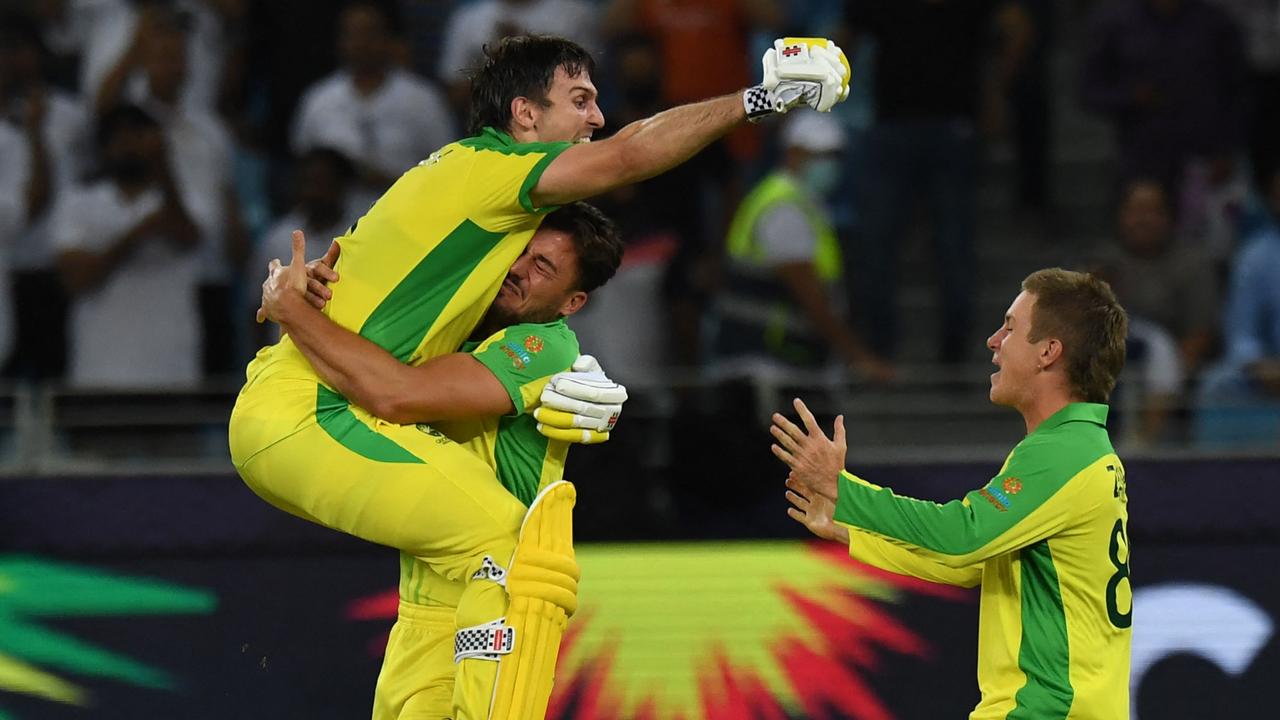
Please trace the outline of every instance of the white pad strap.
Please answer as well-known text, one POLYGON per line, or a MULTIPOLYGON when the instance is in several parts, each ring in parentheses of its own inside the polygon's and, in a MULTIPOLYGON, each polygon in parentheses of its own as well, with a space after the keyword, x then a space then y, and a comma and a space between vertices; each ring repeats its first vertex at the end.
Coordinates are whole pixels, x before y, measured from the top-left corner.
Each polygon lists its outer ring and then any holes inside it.
POLYGON ((455 634, 455 664, 465 659, 480 659, 494 661, 500 661, 500 656, 511 653, 515 645, 515 628, 505 624, 505 617, 480 625, 457 630, 455 634))

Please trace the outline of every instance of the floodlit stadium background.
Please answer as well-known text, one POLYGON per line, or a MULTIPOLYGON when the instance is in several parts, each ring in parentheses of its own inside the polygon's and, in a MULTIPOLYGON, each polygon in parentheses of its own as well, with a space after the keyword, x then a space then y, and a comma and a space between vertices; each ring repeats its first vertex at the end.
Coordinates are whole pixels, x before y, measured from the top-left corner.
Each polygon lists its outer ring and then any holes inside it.
MULTIPOLYGON (((783 157, 777 123, 736 133, 674 179, 601 200, 628 236, 624 269, 571 324, 631 397, 612 443, 572 450, 567 475, 579 488, 576 529, 583 572, 581 607, 562 652, 551 716, 566 719, 961 718, 976 702, 976 594, 877 572, 810 538, 784 514, 781 467, 768 452, 767 416, 798 394, 827 422, 843 412, 850 428, 850 462, 863 476, 907 494, 946 501, 986 481, 1022 433, 1016 414, 987 403, 988 354, 982 344, 1027 273, 1043 266, 1091 267, 1115 255, 1120 180, 1135 157, 1091 92, 1089 62, 1122 62, 1101 52, 1100 17, 1145 25, 1119 10, 1147 0, 1018 0, 1035 30, 1000 118, 974 106, 972 198, 975 268, 965 293, 974 313, 957 358, 940 351, 948 315, 935 290, 947 269, 936 264, 926 203, 900 238, 897 295, 887 301, 897 329, 897 380, 880 386, 851 375, 747 372, 711 352, 724 226, 744 193, 783 157)), ((0 394, 0 720, 83 718, 344 718, 366 716, 395 600, 396 554, 303 523, 259 502, 235 476, 226 452, 226 421, 244 363, 264 338, 249 320, 263 261, 286 252, 270 230, 294 208, 298 178, 295 116, 306 89, 336 69, 340 3, 297 0, 0 0, 0 12, 30 12, 47 49, 45 75, 60 88, 99 83, 128 46, 134 14, 154 5, 175 6, 202 47, 188 52, 188 83, 238 80, 205 100, 232 140, 226 162, 246 242, 209 302, 226 321, 211 335, 210 310, 193 318, 218 343, 199 381, 184 389, 87 387, 66 374, 53 271, 0 242, 0 318, 0 348, 12 348, 0 394)), ((1274 625, 1280 617, 1279 425, 1274 407, 1249 407, 1240 424, 1215 424, 1197 390, 1222 357, 1234 254, 1266 223, 1264 169, 1280 130, 1260 139, 1247 128, 1280 104, 1280 11, 1271 0, 1203 0, 1230 12, 1236 29, 1233 72, 1185 81, 1214 97, 1165 97, 1195 106, 1187 135, 1223 143, 1195 149, 1177 190, 1179 242, 1203 242, 1217 338, 1172 395, 1159 343, 1136 341, 1113 406, 1112 435, 1128 470, 1134 599, 1133 706, 1134 718, 1270 717, 1280 656, 1274 625)), ((870 1, 539 1, 524 20, 580 29, 600 49, 597 82, 607 118, 753 82, 760 52, 776 34, 838 34, 870 1), (718 51, 690 66, 648 68, 643 49, 657 47, 669 66, 706 44, 718 51), (705 40, 687 44, 699 22, 705 40)), ((461 126, 447 58, 450 35, 470 39, 487 0, 384 0, 397 38, 395 61, 435 85, 443 120, 424 112, 422 124, 461 126)), ((853 142, 832 211, 851 264, 859 263, 858 208, 850 180, 874 146, 877 93, 874 44, 863 43, 855 56, 854 97, 836 113, 853 142)), ((22 135, 25 109, 0 84, 0 133, 22 135)), ((1000 74, 999 31, 980 40, 982 78, 1000 74)), ((1182 276, 1170 272, 1171 303, 1186 303, 1182 276)), ((139 307, 134 321, 145 324, 157 308, 139 307)), ((861 311, 855 286, 847 295, 853 316, 861 311)), ((1111 275, 1120 292, 1134 277, 1111 275)))

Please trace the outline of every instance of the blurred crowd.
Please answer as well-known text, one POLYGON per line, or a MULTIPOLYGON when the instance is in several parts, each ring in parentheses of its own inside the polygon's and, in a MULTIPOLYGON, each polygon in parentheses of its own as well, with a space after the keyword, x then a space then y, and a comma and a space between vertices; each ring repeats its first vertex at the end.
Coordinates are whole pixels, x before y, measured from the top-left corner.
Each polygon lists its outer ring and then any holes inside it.
POLYGON ((852 97, 829 116, 797 111, 780 122, 742 128, 672 172, 594 200, 623 228, 628 248, 622 269, 574 323, 583 341, 622 382, 656 382, 673 366, 724 378, 795 374, 892 384, 901 378, 903 337, 927 331, 900 321, 901 252, 909 233, 922 232, 935 259, 934 356, 907 360, 953 364, 981 357, 980 339, 1000 318, 978 317, 977 191, 984 147, 997 140, 1012 150, 1015 194, 1007 213, 1051 225, 1055 212, 1053 126, 1064 104, 1077 104, 1114 127, 1114 236, 1086 249, 1093 267, 1111 281, 1132 317, 1128 392, 1139 396, 1138 436, 1154 444, 1178 433, 1206 444, 1280 436, 1280 7, 1272 0, 707 0, 0 0, 0 354, 10 379, 94 388, 181 389, 234 378, 271 333, 251 320, 267 261, 288 254, 290 231, 302 228, 316 257, 404 171, 468 128, 468 75, 488 42, 523 31, 564 35, 595 52, 607 134, 667 107, 736 90, 758 80, 760 55, 776 37, 790 34, 832 36, 853 62, 852 97), (1064 17, 1083 25, 1069 96, 1052 76, 1064 17))

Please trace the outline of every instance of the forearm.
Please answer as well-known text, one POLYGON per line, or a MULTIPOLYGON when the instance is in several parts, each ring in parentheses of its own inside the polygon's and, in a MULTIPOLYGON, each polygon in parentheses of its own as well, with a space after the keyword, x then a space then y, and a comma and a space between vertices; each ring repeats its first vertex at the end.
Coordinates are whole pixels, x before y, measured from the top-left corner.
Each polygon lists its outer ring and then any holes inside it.
POLYGON ((951 567, 962 567, 973 563, 967 556, 970 547, 952 547, 952 540, 972 536, 964 515, 967 508, 958 501, 942 504, 897 495, 890 490, 870 483, 847 472, 842 472, 838 481, 833 518, 836 522, 899 542, 906 546, 917 548, 939 563, 951 567))
POLYGON ((97 115, 101 116, 121 102, 126 82, 137 65, 138 50, 130 47, 123 55, 117 63, 105 76, 97 89, 96 95, 93 99, 93 106, 97 115))
POLYGON ((793 297, 818 335, 848 364, 852 365, 871 358, 871 353, 848 325, 834 311, 831 297, 809 262, 780 267, 779 273, 790 289, 793 297))
POLYGON ((82 250, 64 251, 59 255, 57 265, 63 285, 71 295, 79 295, 93 290, 102 284, 128 256, 136 245, 140 236, 137 232, 131 232, 110 245, 107 249, 99 253, 82 250))
POLYGON ((400 362, 376 344, 337 324, 307 302, 302 295, 290 292, 283 295, 272 309, 272 315, 311 364, 323 381, 355 404, 390 422, 406 421, 398 413, 397 398, 407 394, 411 385, 411 368, 400 362))
POLYGON ((179 249, 187 249, 196 246, 200 241, 200 231, 188 211, 169 171, 162 173, 160 181, 164 204, 162 209, 165 219, 166 233, 170 242, 179 249))
POLYGON ((893 573, 913 577, 931 582, 972 588, 981 582, 982 572, 981 565, 953 568, 915 553, 908 548, 894 544, 876 535, 855 528, 845 527, 847 534, 847 544, 850 557, 873 567, 893 573))
POLYGON ((746 120, 741 92, 672 108, 627 126, 607 142, 617 141, 623 144, 624 167, 632 168, 636 176, 621 185, 646 179, 662 173, 684 162, 711 143, 723 136, 746 120))
POLYGON ((591 197, 653 177, 685 161, 746 119, 741 94, 733 94, 697 103, 676 107, 626 126, 612 137, 598 142, 578 144, 566 149, 548 166, 530 195, 537 207, 557 206, 591 197))
POLYGON ((28 221, 40 216, 48 206, 51 197, 50 188, 50 172, 47 149, 41 129, 36 129, 28 134, 30 177, 28 183, 26 197, 27 216, 28 221))

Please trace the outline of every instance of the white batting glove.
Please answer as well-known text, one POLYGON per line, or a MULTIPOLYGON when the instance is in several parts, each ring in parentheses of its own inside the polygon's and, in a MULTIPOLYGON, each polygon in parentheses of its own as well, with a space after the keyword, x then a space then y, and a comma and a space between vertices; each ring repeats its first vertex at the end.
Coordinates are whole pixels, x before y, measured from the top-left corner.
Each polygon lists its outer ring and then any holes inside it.
POLYGON ((782 114, 803 103, 820 112, 827 112, 835 105, 848 97, 850 70, 848 62, 842 50, 832 41, 822 38, 804 38, 789 37, 775 40, 774 47, 766 51, 762 57, 763 79, 761 84, 747 89, 742 97, 749 121, 755 122, 770 114, 782 114))
POLYGON ((625 387, 609 379, 604 373, 596 359, 589 355, 580 355, 571 370, 553 375, 544 388, 540 398, 541 406, 532 413, 538 422, 538 431, 549 438, 587 444, 605 441, 616 423, 627 396, 625 387))

